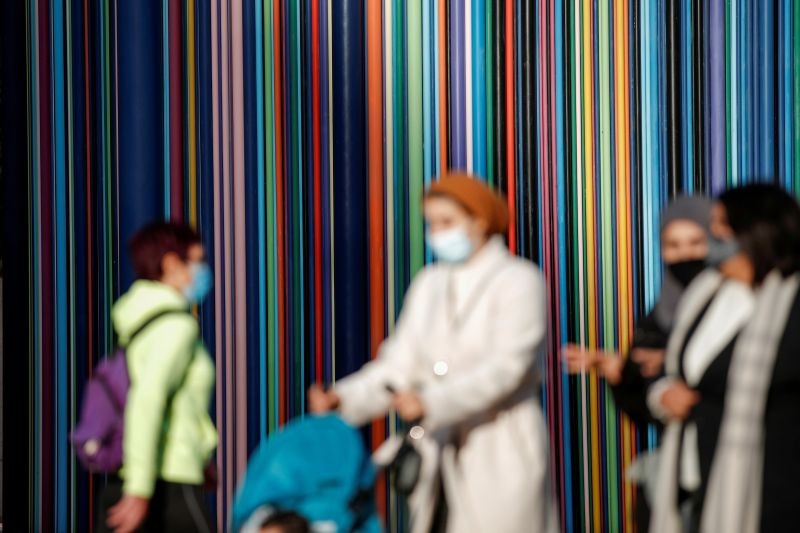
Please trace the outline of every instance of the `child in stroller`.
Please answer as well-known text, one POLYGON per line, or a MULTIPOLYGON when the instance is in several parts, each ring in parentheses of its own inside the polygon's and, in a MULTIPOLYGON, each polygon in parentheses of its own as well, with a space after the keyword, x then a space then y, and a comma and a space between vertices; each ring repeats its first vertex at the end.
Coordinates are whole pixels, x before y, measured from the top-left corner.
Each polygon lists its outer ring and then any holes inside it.
POLYGON ((379 533, 381 529, 375 508, 373 494, 376 472, 359 432, 334 415, 323 415, 294 420, 264 442, 251 458, 243 481, 236 494, 232 516, 232 532, 259 533, 265 531, 271 533, 379 533))

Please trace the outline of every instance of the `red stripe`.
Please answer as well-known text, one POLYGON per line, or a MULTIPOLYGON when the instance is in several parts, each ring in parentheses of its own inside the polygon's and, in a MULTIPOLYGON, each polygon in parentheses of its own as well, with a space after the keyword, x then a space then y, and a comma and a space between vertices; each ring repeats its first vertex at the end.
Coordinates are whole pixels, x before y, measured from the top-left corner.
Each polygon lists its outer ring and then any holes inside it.
MULTIPOLYGON (((368 95, 368 152, 369 246, 370 266, 369 271, 370 289, 370 347, 372 357, 376 357, 379 347, 385 336, 384 271, 384 186, 383 182, 382 65, 382 29, 380 3, 367 3, 368 95)), ((372 425, 372 445, 376 448, 386 439, 386 425, 384 420, 379 420, 372 425)), ((376 484, 376 499, 381 516, 386 516, 386 484, 381 482, 376 484)))
POLYGON ((323 270, 322 245, 322 213, 321 194, 322 190, 321 175, 321 133, 320 88, 319 11, 319 2, 311 2, 312 69, 312 80, 313 152, 314 200, 314 246, 315 266, 314 273, 315 295, 315 340, 316 352, 315 362, 316 378, 318 383, 322 383, 324 370, 323 361, 324 350, 323 341, 323 284, 322 280, 323 270))
POLYGON ((42 280, 40 299, 42 317, 40 341, 41 345, 41 420, 45 422, 41 426, 41 440, 38 451, 41 455, 42 492, 41 497, 42 531, 54 531, 54 517, 52 511, 54 507, 54 448, 53 426, 50 422, 54 419, 54 400, 53 393, 55 389, 53 364, 54 356, 53 336, 54 328, 53 303, 54 299, 52 214, 53 206, 51 136, 50 110, 51 106, 50 75, 50 25, 49 2, 45 0, 38 0, 39 72, 39 110, 40 190, 41 269, 42 280))
POLYGON ((507 144, 506 148, 507 166, 507 183, 509 215, 509 248, 512 253, 516 253, 516 211, 515 207, 516 197, 515 185, 514 128, 514 66, 513 62, 514 56, 514 17, 513 0, 506 0, 506 26, 505 30, 506 44, 505 54, 506 72, 506 130, 507 144))
POLYGON ((283 424, 287 419, 287 411, 286 394, 287 390, 286 377, 286 338, 285 331, 286 301, 285 270, 284 207, 283 142, 282 130, 283 120, 282 61, 283 57, 282 48, 282 2, 278 0, 273 4, 274 32, 274 58, 275 94, 274 99, 275 126, 276 206, 278 259, 278 328, 279 345, 278 362, 279 388, 279 424, 283 424))
POLYGON ((170 128, 170 212, 172 220, 183 221, 184 192, 183 185, 183 136, 182 89, 182 31, 181 0, 169 0, 169 34, 168 38, 169 48, 169 60, 170 72, 169 76, 170 128))

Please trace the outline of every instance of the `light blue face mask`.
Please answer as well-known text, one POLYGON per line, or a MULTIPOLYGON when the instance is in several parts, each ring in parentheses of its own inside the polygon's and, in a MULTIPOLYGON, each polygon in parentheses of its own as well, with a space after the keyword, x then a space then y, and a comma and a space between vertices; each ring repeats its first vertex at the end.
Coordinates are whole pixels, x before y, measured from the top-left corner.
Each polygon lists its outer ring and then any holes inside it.
POLYGON ((192 305, 201 303, 209 293, 213 283, 213 279, 211 270, 208 264, 204 262, 193 263, 189 266, 192 279, 191 283, 183 290, 183 294, 192 305))
POLYGON ((474 245, 463 227, 456 227, 454 228, 434 233, 428 232, 426 235, 426 240, 437 259, 445 263, 457 264, 465 262, 472 254, 474 250, 474 245))
POLYGON ((711 267, 718 267, 723 263, 735 256, 741 251, 741 247, 736 239, 732 237, 724 240, 711 235, 708 241, 708 253, 706 261, 711 267))

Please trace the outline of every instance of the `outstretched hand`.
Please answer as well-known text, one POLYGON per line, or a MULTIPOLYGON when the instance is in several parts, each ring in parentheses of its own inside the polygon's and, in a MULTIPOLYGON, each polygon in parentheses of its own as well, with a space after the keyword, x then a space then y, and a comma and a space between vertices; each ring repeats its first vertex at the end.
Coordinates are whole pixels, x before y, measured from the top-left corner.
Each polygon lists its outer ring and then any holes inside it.
POLYGON ((607 352, 599 350, 589 350, 581 346, 574 344, 567 344, 562 349, 562 357, 565 361, 567 365, 567 372, 571 374, 576 374, 585 372, 594 369, 612 385, 616 385, 621 381, 623 362, 622 358, 615 352, 607 352))
POLYGON ((600 351, 590 350, 575 344, 567 344, 562 349, 561 355, 563 359, 567 364, 567 369, 568 373, 573 374, 581 373, 596 368, 602 357, 600 351))

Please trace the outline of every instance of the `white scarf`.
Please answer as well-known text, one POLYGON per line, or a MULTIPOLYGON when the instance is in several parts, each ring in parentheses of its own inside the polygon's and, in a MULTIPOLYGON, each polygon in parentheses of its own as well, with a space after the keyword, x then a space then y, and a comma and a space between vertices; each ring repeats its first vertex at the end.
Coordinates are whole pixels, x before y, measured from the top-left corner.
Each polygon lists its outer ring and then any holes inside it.
MULTIPOLYGON (((742 331, 735 345, 728 377, 726 396, 721 426, 703 506, 701 533, 757 533, 759 529, 763 459, 763 416, 777 352, 798 287, 798 276, 784 279, 774 271, 765 280, 756 297, 753 315, 742 331)), ((677 504, 679 452, 683 422, 671 422, 664 432, 657 494, 649 533, 679 533, 683 531, 683 524, 677 504)), ((676 324, 667 346, 666 374, 674 379, 678 374, 679 357, 689 328, 723 282, 719 275, 705 274, 693 283, 680 306, 676 324)))

